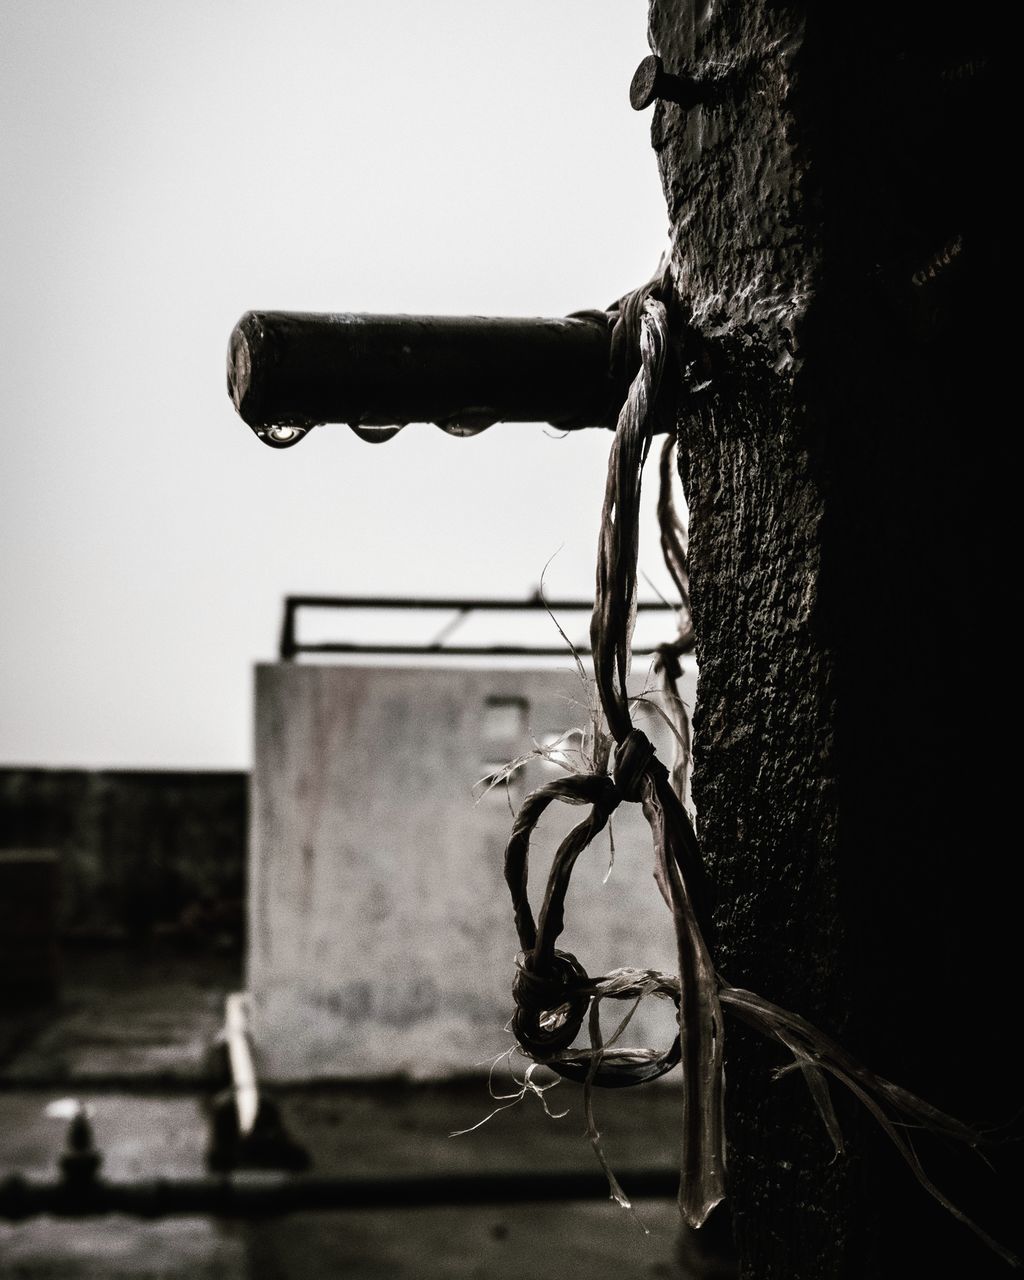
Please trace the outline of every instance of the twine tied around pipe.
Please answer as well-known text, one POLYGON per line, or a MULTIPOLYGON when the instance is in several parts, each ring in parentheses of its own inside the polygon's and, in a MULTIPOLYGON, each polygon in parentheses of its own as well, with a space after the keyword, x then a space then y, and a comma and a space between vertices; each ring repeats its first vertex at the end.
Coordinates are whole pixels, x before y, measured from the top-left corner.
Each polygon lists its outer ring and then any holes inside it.
MULTIPOLYGON (((627 683, 636 610, 638 537, 642 473, 650 448, 670 346, 667 309, 653 282, 620 302, 612 348, 638 351, 639 363, 620 413, 611 449, 598 552, 595 604, 590 629, 596 684, 610 743, 595 753, 604 767, 546 784, 528 796, 516 819, 506 851, 505 875, 512 897, 521 950, 512 994, 516 1007, 511 1027, 524 1053, 589 1087, 623 1087, 648 1082, 682 1062, 684 1076, 681 1208, 685 1220, 698 1227, 725 1194, 722 1049, 723 1033, 716 979, 704 937, 709 918, 707 890, 695 834, 669 771, 658 758, 649 739, 633 723, 627 683), (674 997, 680 1011, 676 1041, 664 1052, 603 1047, 576 1055, 568 1052, 589 1013, 605 998, 637 1001, 650 992, 643 976, 623 980, 602 991, 574 956, 554 946, 564 926, 564 901, 575 863, 622 802, 639 803, 653 835, 656 880, 675 921, 681 979, 674 997), (527 897, 529 840, 543 812, 556 799, 569 804, 589 804, 590 812, 561 843, 555 855, 537 923, 527 897)), ((685 596, 685 551, 678 531, 663 521, 663 544, 671 547, 673 577, 685 596)), ((680 673, 678 644, 664 649, 660 664, 673 686, 680 673)))
POLYGON ((838 1156, 845 1150, 826 1077, 842 1083, 874 1117, 926 1191, 1009 1264, 1020 1261, 957 1208, 929 1179, 903 1127, 909 1123, 978 1148, 981 1134, 869 1070, 806 1020, 751 992, 732 987, 716 972, 710 952, 710 893, 696 834, 683 800, 690 748, 689 718, 679 696, 680 656, 693 648, 686 530, 675 510, 670 489, 676 414, 684 387, 669 326, 667 273, 630 294, 610 310, 613 358, 633 374, 612 442, 601 524, 591 636, 595 682, 607 734, 595 717, 590 769, 549 782, 529 793, 517 814, 505 853, 505 871, 520 945, 512 991, 515 1009, 510 1025, 523 1054, 563 1077, 582 1083, 589 1136, 618 1203, 630 1205, 603 1155, 593 1113, 592 1088, 642 1085, 682 1065, 680 1212, 690 1226, 699 1228, 726 1193, 723 1008, 788 1051, 793 1061, 776 1074, 799 1068, 838 1156), (673 919, 679 963, 678 976, 625 967, 593 979, 574 955, 555 946, 564 926, 565 899, 575 864, 622 803, 639 803, 652 833, 655 879, 673 919), (655 658, 678 751, 671 771, 660 761, 650 740, 634 726, 627 684, 635 619, 641 480, 655 428, 671 431, 660 459, 659 529, 665 562, 682 601, 677 639, 659 647, 655 658), (562 841, 554 856, 539 914, 535 919, 527 894, 530 839, 544 811, 555 801, 591 808, 562 841), (672 1000, 678 1008, 679 1033, 667 1050, 623 1048, 617 1043, 641 1000, 649 996, 672 1000), (611 1037, 603 1039, 598 1012, 604 999, 633 1002, 611 1037), (591 1047, 572 1047, 586 1022, 591 1047))

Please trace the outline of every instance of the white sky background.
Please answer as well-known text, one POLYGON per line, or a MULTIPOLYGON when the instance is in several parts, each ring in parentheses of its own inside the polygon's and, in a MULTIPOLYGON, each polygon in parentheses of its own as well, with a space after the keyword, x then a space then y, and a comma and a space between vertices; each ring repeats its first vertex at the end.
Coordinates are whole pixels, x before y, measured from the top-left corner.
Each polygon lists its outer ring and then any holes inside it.
MULTIPOLYGON (((225 348, 232 325, 247 308, 545 315, 604 305, 650 276, 665 242, 666 220, 647 116, 629 109, 628 81, 646 49, 646 0, 402 0, 292 0, 289 4, 216 0, 0 0, 0 532, 0 764, 247 768, 251 755, 251 666, 274 656, 285 593, 527 595, 558 548, 545 580, 549 595, 590 596, 609 432, 591 431, 551 440, 540 426, 500 425, 469 441, 414 424, 388 445, 367 446, 342 426, 322 428, 288 452, 266 449, 236 417, 224 389, 225 348)), ((652 518, 648 518, 640 565, 668 593, 652 518)))

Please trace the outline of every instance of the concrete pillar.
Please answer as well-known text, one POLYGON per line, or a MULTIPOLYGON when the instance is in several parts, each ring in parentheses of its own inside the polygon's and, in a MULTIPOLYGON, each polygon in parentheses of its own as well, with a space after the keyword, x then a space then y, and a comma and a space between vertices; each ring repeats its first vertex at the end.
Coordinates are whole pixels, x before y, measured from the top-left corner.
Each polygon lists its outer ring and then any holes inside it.
MULTIPOLYGON (((997 356, 1003 271, 998 219, 994 30, 978 11, 947 24, 932 6, 651 0, 650 38, 667 71, 702 84, 697 105, 657 104, 652 131, 672 228, 673 281, 681 310, 709 348, 715 372, 710 394, 681 416, 682 470, 691 512, 691 573, 699 668, 695 787, 701 837, 718 889, 716 960, 725 976, 809 1017, 884 1074, 967 1120, 1008 1120, 1019 1104, 1006 1015, 1019 968, 1004 839, 1009 791, 1002 722, 1012 669, 999 589, 1016 501, 1000 456, 1008 368, 997 356)), ((731 1202, 744 1277, 760 1279, 1002 1274, 1003 1265, 923 1193, 860 1107, 838 1102, 852 1154, 837 1162, 797 1077, 771 1080, 778 1053, 732 1026, 727 1051, 731 1202)), ((1002 1182, 922 1138, 919 1149, 951 1196, 998 1235, 1014 1234, 1006 1207, 1018 1157, 1004 1150, 1002 1182)))

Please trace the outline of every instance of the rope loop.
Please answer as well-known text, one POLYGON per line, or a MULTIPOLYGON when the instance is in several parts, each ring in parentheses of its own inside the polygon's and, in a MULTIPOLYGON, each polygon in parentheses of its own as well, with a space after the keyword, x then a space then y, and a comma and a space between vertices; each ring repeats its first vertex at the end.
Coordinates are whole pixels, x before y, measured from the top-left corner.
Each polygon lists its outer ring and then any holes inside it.
MULTIPOLYGON (((724 1193, 724 1149, 721 1020, 715 972, 701 930, 703 914, 696 893, 704 873, 696 838, 681 799, 686 769, 671 777, 646 736, 634 727, 628 683, 636 609, 642 474, 656 429, 674 429, 679 391, 677 347, 671 329, 667 300, 672 298, 667 262, 657 277, 613 307, 612 371, 630 379, 611 447, 598 547, 594 610, 590 628, 596 692, 608 734, 616 743, 613 784, 595 799, 594 773, 586 775, 585 792, 561 784, 556 798, 592 804, 591 814, 571 831, 555 853, 542 912, 535 928, 526 898, 529 837, 541 808, 557 795, 551 789, 527 798, 506 850, 506 873, 522 944, 534 946, 521 965, 561 979, 555 986, 518 981, 512 1028, 523 1050, 560 1074, 582 1080, 587 1099, 594 1086, 618 1087, 645 1082, 680 1064, 684 1073, 682 1213, 691 1226, 699 1226, 724 1193), (674 919, 680 970, 678 1032, 667 1052, 619 1047, 615 1042, 633 1014, 627 1014, 607 1045, 602 1038, 598 1011, 603 998, 640 1000, 653 993, 648 982, 621 984, 608 977, 591 981, 568 960, 552 965, 554 942, 563 928, 565 896, 576 860, 607 824, 612 794, 620 801, 640 802, 652 833, 655 878, 674 919), (581 1027, 588 1010, 591 1049, 571 1051, 571 1042, 581 1027)), ((672 572, 686 609, 685 642, 690 640, 684 531, 673 523, 662 541, 672 552, 672 572)), ((680 720, 676 738, 687 756, 689 739, 685 710, 672 681, 667 678, 670 722, 680 720)), ((674 508, 666 497, 659 506, 659 521, 664 528, 674 508)), ((663 475, 670 478, 671 457, 663 463, 663 475)))
POLYGON ((555 950, 544 974, 536 972, 530 967, 534 960, 534 952, 519 953, 516 960, 517 969, 512 992, 516 1008, 512 1019, 511 1028, 519 1044, 533 1056, 541 1060, 570 1046, 580 1031, 590 1003, 590 977, 576 957, 565 951, 555 950))
MULTIPOLYGON (((557 1074, 578 1083, 607 1088, 623 1088, 648 1083, 678 1066, 681 1054, 679 1035, 675 1036, 667 1050, 660 1053, 653 1051, 609 1051, 595 1064, 587 1052, 567 1053, 591 1011, 591 1001, 603 995, 616 1000, 639 999, 643 987, 627 984, 611 990, 609 978, 592 980, 574 955, 557 949, 544 975, 530 968, 535 952, 521 952, 516 959, 517 970, 513 985, 513 997, 516 1007, 510 1026, 521 1047, 536 1061, 542 1062, 557 1074)), ((678 1007, 678 989, 670 993, 678 1007)))

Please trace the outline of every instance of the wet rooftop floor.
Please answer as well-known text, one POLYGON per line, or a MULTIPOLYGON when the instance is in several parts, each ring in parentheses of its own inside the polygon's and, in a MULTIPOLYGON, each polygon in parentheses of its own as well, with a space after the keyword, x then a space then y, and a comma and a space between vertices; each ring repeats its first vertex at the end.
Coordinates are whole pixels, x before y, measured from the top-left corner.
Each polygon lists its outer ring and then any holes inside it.
MULTIPOLYGON (((253 1221, 194 1216, 147 1220, 116 1215, 69 1220, 41 1217, 0 1224, 0 1275, 20 1280, 223 1277, 227 1280, 317 1280, 321 1277, 559 1277, 662 1277, 686 1280, 719 1275, 712 1264, 682 1259, 678 1214, 671 1199, 637 1200, 634 1214, 601 1200, 408 1208, 399 1203, 375 1209, 294 1213, 253 1221)), ((40 1179, 56 1175, 73 1101, 88 1106, 105 1177, 113 1181, 203 1176, 209 1142, 210 1046, 218 1033, 226 994, 241 987, 240 967, 231 958, 85 951, 67 961, 60 1001, 49 1009, 0 1017, 0 1179, 14 1172, 40 1179)), ((565 1083, 547 1095, 553 1109, 569 1115, 551 1120, 533 1096, 500 1113, 474 1132, 453 1138, 451 1132, 477 1124, 495 1106, 481 1077, 442 1085, 385 1082, 346 1085, 312 1084, 274 1090, 287 1132, 308 1151, 314 1175, 358 1177, 593 1171, 596 1160, 585 1137, 580 1090, 565 1083)), ((620 1169, 671 1168, 677 1159, 678 1095, 668 1086, 600 1096, 598 1118, 608 1159, 620 1169)))

